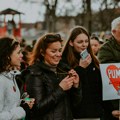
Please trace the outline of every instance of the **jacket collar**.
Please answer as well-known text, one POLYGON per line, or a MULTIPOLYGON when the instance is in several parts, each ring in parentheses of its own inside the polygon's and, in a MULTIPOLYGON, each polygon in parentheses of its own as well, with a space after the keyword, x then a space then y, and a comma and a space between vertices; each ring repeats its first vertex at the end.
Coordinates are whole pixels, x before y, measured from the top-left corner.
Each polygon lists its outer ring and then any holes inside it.
POLYGON ((19 72, 21 71, 15 70, 11 70, 13 71, 7 71, 9 72, 6 71, 1 74, 8 78, 11 79, 15 76, 21 73, 19 72))
POLYGON ((113 35, 111 38, 112 44, 115 44, 113 45, 116 49, 120 50, 120 45, 119 45, 113 35))

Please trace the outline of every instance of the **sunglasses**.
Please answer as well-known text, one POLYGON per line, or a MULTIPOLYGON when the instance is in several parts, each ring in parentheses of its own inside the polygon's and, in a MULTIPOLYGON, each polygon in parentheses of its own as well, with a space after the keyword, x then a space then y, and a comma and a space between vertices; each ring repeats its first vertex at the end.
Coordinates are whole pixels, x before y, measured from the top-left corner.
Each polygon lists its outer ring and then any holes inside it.
POLYGON ((45 38, 45 40, 57 40, 55 39, 60 40, 62 41, 60 34, 56 34, 52 35, 47 35, 45 38))
POLYGON ((12 47, 15 43, 18 43, 17 40, 13 39, 12 43, 11 44, 12 47))

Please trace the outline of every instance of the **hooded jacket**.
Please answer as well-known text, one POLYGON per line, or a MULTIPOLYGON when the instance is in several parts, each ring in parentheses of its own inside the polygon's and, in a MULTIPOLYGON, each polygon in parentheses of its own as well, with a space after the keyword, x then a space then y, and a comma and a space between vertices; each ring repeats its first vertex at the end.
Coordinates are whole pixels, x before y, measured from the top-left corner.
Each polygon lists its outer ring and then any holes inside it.
POLYGON ((0 120, 18 120, 24 118, 26 114, 25 115, 25 111, 20 105, 20 92, 17 85, 15 78, 16 74, 20 74, 19 73, 18 71, 11 71, 9 72, 2 72, 0 75, 0 120))

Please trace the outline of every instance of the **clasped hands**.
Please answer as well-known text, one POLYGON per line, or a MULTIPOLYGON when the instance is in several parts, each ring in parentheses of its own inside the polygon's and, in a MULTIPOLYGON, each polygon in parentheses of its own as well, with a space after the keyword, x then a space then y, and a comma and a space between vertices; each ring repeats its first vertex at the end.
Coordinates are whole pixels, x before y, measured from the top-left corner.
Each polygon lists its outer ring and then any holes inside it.
POLYGON ((64 90, 68 90, 72 88, 70 87, 73 87, 77 88, 79 85, 79 77, 75 70, 71 69, 68 73, 68 74, 59 84, 59 86, 64 90))

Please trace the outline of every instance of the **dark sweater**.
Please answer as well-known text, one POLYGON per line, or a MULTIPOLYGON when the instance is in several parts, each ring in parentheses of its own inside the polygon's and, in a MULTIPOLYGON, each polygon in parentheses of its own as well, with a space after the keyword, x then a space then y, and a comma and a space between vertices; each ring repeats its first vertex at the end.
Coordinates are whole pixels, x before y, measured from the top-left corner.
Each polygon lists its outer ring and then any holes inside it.
POLYGON ((101 117, 103 113, 102 100, 102 84, 101 80, 100 71, 95 67, 93 63, 92 63, 85 69, 79 66, 75 68, 75 69, 79 75, 80 77, 80 79, 82 83, 82 97, 83 95, 82 101, 80 105, 76 110, 75 112, 74 110, 74 117, 77 118, 97 118, 101 117))

